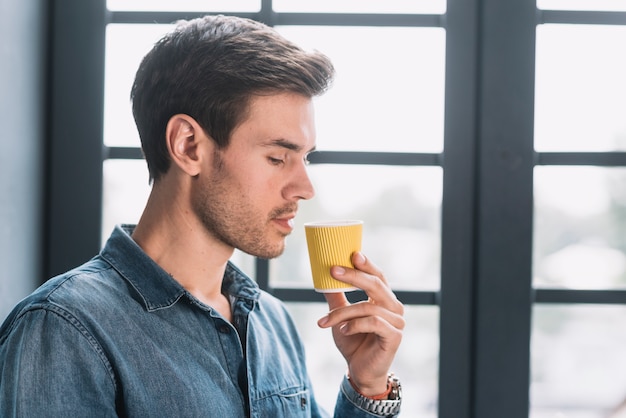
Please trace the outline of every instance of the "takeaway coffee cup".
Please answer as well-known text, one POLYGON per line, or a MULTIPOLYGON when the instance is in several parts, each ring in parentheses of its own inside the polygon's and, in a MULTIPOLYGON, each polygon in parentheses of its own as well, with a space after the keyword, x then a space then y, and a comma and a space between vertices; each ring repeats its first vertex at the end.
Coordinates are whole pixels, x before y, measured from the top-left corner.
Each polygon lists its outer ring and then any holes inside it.
POLYGON ((354 268, 351 259, 354 253, 361 250, 362 231, 363 221, 355 220, 339 220, 337 221, 324 221, 305 223, 305 231, 314 286, 315 290, 322 293, 331 292, 343 292, 357 289, 351 285, 337 280, 330 275, 330 268, 335 265, 354 268))

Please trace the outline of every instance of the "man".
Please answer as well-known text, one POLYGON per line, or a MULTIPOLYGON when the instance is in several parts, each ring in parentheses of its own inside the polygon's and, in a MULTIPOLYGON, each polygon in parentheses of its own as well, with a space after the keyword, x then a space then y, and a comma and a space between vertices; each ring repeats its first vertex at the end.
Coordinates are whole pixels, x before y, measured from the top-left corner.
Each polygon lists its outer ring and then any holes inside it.
MULTIPOLYGON (((103 416, 316 417, 325 415, 316 403, 306 369, 303 346, 286 309, 228 261, 236 247, 257 257, 272 258, 282 253, 286 236, 291 232, 299 200, 313 198, 314 191, 306 172, 307 156, 315 147, 312 97, 326 91, 334 72, 326 56, 301 50, 264 25, 244 19, 218 16, 183 22, 156 45, 140 65, 132 90, 133 110, 153 186, 144 212, 136 226, 117 226, 100 254, 84 265, 51 280, 17 306, 0 329, 0 416, 103 416)), ((333 267, 333 276, 364 290, 370 299, 351 305, 342 293, 325 295, 331 311, 317 325, 331 329, 337 346, 347 361, 347 374, 339 389, 335 417, 396 416, 400 403, 398 381, 387 374, 400 342, 404 325, 402 304, 395 298, 381 272, 360 253, 354 255, 355 270, 333 267)))

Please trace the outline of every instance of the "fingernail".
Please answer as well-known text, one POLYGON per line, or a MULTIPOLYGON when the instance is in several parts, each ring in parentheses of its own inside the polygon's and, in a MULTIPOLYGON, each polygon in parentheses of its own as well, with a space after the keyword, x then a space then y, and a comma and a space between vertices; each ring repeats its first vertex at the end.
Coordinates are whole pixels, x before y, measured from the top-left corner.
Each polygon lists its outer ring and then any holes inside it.
POLYGON ((327 315, 318 320, 318 325, 321 326, 325 326, 327 324, 329 320, 329 316, 327 315))
POLYGON ((365 263, 366 260, 364 255, 360 252, 357 252, 356 256, 358 263, 365 263))
POLYGON ((344 275, 346 271, 345 268, 344 268, 340 266, 336 266, 334 272, 337 275, 344 275))

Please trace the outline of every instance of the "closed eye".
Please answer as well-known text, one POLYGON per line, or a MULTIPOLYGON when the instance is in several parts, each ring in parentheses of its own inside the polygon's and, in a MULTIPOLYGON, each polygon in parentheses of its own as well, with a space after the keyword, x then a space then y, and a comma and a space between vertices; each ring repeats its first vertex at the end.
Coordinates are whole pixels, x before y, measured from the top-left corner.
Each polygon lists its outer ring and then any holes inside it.
POLYGON ((278 166, 284 164, 284 160, 279 158, 269 157, 268 158, 268 162, 269 160, 270 164, 278 166))

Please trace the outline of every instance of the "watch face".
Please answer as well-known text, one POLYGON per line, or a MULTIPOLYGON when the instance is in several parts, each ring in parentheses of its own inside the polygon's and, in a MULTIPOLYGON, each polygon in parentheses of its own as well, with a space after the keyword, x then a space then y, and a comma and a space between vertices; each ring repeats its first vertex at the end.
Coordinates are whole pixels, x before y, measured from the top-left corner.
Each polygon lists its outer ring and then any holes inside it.
POLYGON ((393 400, 400 400, 401 398, 401 385, 399 379, 393 375, 390 375, 389 381, 391 385, 391 391, 388 399, 393 400))

